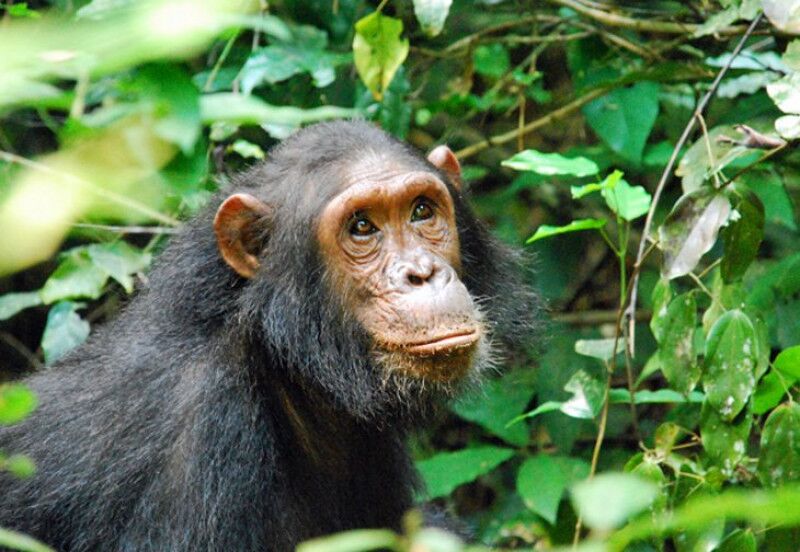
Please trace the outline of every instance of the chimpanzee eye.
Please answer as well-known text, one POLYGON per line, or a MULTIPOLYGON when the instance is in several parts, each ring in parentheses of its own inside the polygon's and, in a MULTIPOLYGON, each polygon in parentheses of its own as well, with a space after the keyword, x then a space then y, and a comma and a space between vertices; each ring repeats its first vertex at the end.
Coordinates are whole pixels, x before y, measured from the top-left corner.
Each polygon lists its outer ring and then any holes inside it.
POLYGON ((360 214, 356 213, 349 225, 349 231, 352 236, 368 236, 377 232, 378 230, 376 226, 367 218, 360 214))
POLYGON ((433 205, 425 198, 418 198, 412 210, 411 219, 412 222, 423 221, 433 217, 434 211, 433 205))

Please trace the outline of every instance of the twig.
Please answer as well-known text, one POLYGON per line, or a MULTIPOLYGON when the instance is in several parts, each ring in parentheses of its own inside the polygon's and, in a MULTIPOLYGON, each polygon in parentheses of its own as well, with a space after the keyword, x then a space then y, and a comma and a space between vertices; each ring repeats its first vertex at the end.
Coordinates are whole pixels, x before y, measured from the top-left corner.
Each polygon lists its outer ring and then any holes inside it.
POLYGON ((179 232, 178 228, 151 226, 123 226, 107 225, 87 223, 75 223, 71 226, 79 228, 114 232, 124 234, 175 234, 179 232))
POLYGON ((634 265, 635 275, 631 283, 632 287, 629 304, 625 312, 625 316, 629 325, 629 340, 627 345, 632 356, 635 356, 635 325, 632 315, 636 308, 639 276, 644 255, 645 247, 657 206, 664 189, 671 176, 677 159, 693 130, 697 121, 702 115, 709 102, 716 92, 723 78, 740 52, 760 21, 762 16, 759 14, 752 22, 737 44, 732 54, 725 65, 718 73, 710 88, 700 101, 677 143, 657 185, 650 208, 647 214, 634 265))
POLYGON ((0 332, 0 338, 21 355, 24 357, 34 370, 42 370, 44 366, 34 353, 29 350, 27 346, 10 333, 4 332, 0 332))
MULTIPOLYGON (((644 32, 650 32, 668 34, 694 34, 701 26, 697 24, 680 23, 637 19, 613 13, 608 11, 592 8, 576 0, 547 0, 553 3, 567 7, 583 15, 591 18, 607 26, 618 27, 644 32)), ((741 33, 746 29, 742 26, 730 26, 716 31, 720 35, 736 35, 741 33)))
POLYGON ((520 134, 524 135, 540 128, 546 126, 555 121, 573 113, 585 105, 609 92, 610 87, 604 87, 595 89, 565 105, 555 110, 544 116, 532 121, 524 126, 505 133, 494 136, 466 147, 456 152, 456 156, 460 159, 464 159, 480 152, 490 147, 504 144, 515 140, 520 134))

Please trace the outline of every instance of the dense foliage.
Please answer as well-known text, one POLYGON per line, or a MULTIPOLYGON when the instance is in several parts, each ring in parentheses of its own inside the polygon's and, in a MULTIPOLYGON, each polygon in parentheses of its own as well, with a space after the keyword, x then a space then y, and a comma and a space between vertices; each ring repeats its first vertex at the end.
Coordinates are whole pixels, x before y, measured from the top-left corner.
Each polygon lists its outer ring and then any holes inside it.
MULTIPOLYGON (((582 545, 588 550, 798 550, 800 538, 800 406, 792 399, 800 381, 800 157, 793 147, 800 136, 800 39, 800 3, 796 0, 591 1, 585 0, 416 0, 234 1, 57 0, 28 3, 0 1, 0 313, 0 368, 7 377, 45 367, 85 340, 94 324, 113 314, 181 220, 195 211, 230 173, 268 155, 268 147, 305 123, 337 117, 365 116, 422 150, 446 141, 462 160, 475 207, 501 238, 532 251, 536 269, 532 280, 551 307, 538 349, 452 407, 453 415, 414 443, 428 495, 473 526, 478 541, 492 547, 582 545)), ((444 532, 425 530, 411 514, 406 536, 375 529, 308 544, 308 550, 408 549, 459 550, 462 545, 444 532)), ((34 408, 37 401, 21 384, 0 385, 0 424, 15 423, 34 408)), ((13 451, 1 451, 0 466, 25 478, 36 467, 13 451)), ((28 550, 45 549, 23 536, 0 531, 0 544, 28 550)))

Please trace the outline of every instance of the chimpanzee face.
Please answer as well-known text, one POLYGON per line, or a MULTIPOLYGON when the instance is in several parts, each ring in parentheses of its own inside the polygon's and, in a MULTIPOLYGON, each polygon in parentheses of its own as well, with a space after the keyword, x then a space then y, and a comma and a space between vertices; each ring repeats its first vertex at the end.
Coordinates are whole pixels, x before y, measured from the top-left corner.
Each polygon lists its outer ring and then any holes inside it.
MULTIPOLYGON (((440 145, 427 159, 442 172, 420 168, 410 169, 392 158, 368 153, 355 163, 350 164, 316 219, 316 238, 328 290, 361 325, 370 339, 372 360, 384 373, 442 383, 453 381, 465 376, 475 364, 480 364, 487 351, 487 332, 480 312, 461 278, 462 260, 452 192, 460 187, 460 168, 450 149, 440 145), (442 181, 440 174, 448 176, 451 188, 442 181)), ((253 241, 253 222, 272 217, 274 208, 247 194, 239 193, 226 198, 216 214, 215 229, 222 258, 245 279, 254 276, 259 266, 257 245, 253 241)))
POLYGON ((333 292, 343 293, 353 314, 371 336, 374 355, 383 368, 434 381, 448 381, 462 376, 471 366, 478 345, 485 332, 476 305, 460 278, 461 256, 453 200, 445 183, 434 172, 405 170, 374 157, 365 159, 354 167, 342 189, 326 206, 321 214, 317 235, 333 292))

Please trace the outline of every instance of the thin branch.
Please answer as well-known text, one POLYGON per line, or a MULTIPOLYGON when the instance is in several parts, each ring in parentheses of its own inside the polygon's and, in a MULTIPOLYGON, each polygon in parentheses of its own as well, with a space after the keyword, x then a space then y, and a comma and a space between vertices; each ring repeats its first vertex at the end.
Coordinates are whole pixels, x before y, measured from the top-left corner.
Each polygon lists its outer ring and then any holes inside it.
MULTIPOLYGON (((638 19, 590 7, 577 0, 547 0, 551 2, 572 9, 580 14, 593 19, 604 25, 635 30, 641 32, 650 32, 666 34, 693 34, 700 28, 700 24, 695 24, 648 20, 638 19)), ((730 26, 719 30, 714 34, 725 35, 738 35, 745 31, 745 26, 730 26)))
POLYGON ((565 105, 521 127, 476 143, 457 151, 455 155, 460 159, 464 159, 472 156, 490 147, 504 144, 516 140, 519 135, 523 135, 548 125, 575 112, 585 105, 609 92, 610 87, 603 87, 595 89, 565 105))
POLYGON ((178 228, 151 226, 121 226, 86 223, 74 223, 72 226, 76 228, 96 230, 113 232, 123 234, 175 234, 179 232, 178 228))
MULTIPOLYGON (((618 310, 590 310, 588 311, 562 312, 552 313, 549 318, 556 322, 576 326, 595 326, 616 323, 618 315, 618 310)), ((645 322, 649 321, 652 315, 650 311, 638 311, 635 319, 639 322, 645 322)))
POLYGON ((719 72, 708 91, 700 101, 677 143, 657 185, 650 208, 648 212, 640 241, 634 266, 635 275, 631 283, 632 287, 630 301, 625 313, 629 326, 629 340, 628 345, 631 355, 635 356, 635 325, 632 315, 636 308, 639 276, 647 239, 660 198, 671 176, 679 155, 694 129, 696 123, 715 94, 722 80, 739 54, 763 16, 759 15, 754 19, 737 44, 732 54, 725 65, 719 72))

